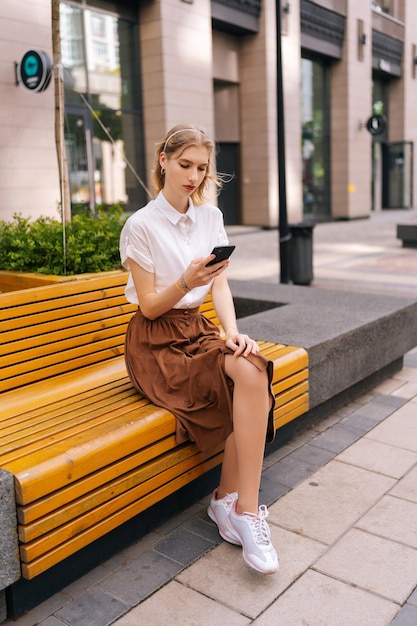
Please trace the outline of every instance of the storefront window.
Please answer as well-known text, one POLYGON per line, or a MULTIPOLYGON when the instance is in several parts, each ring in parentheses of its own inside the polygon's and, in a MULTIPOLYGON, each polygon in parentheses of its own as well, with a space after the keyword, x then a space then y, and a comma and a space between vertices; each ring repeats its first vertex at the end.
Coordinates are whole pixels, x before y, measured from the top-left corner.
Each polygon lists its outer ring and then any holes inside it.
POLYGON ((378 11, 388 14, 393 15, 393 0, 373 0, 372 5, 373 8, 378 11))
POLYGON ((324 62, 302 58, 302 148, 303 170, 303 211, 305 215, 313 215, 319 217, 325 217, 330 215, 330 122, 329 118, 330 112, 328 85, 328 67, 324 62))
POLYGON ((61 7, 61 41, 64 81, 66 120, 65 132, 70 174, 71 198, 73 204, 82 203, 94 208, 98 204, 110 204, 122 201, 128 210, 133 210, 146 201, 145 191, 138 183, 137 176, 143 180, 144 170, 140 68, 137 40, 137 25, 134 21, 115 15, 88 8, 81 8, 62 2, 61 7))

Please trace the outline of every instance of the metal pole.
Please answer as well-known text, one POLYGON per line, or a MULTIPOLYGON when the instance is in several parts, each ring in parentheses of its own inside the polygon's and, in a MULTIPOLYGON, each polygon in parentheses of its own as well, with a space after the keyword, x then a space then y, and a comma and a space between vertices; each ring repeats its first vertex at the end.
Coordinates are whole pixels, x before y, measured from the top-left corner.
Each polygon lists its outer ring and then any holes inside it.
POLYGON ((280 265, 280 283, 289 284, 289 256, 290 236, 287 218, 286 181, 285 152, 285 137, 284 114, 283 82, 282 69, 281 25, 281 0, 276 0, 276 40, 277 51, 276 55, 277 65, 277 136, 278 158, 279 209, 279 243, 280 265))

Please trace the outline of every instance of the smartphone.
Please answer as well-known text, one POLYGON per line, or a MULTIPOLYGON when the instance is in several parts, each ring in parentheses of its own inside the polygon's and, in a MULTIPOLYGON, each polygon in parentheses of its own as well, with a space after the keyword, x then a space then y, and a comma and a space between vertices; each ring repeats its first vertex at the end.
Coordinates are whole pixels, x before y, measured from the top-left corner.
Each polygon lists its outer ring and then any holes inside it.
POLYGON ((218 246, 214 247, 211 253, 216 255, 216 258, 206 264, 206 268, 229 258, 235 248, 234 244, 228 246, 218 246))

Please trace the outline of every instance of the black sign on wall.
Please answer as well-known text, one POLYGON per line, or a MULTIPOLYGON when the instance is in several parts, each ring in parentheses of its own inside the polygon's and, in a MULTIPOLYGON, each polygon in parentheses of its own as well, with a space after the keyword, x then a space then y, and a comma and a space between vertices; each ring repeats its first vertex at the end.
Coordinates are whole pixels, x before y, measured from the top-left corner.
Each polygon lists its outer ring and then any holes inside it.
POLYGON ((387 125, 387 118, 383 115, 373 115, 367 120, 366 126, 367 130, 374 136, 383 133, 387 125))
POLYGON ((50 82, 52 71, 52 66, 51 61, 48 56, 43 50, 31 49, 26 51, 16 68, 17 72, 17 82, 30 91, 37 93, 44 91, 48 86, 50 82))

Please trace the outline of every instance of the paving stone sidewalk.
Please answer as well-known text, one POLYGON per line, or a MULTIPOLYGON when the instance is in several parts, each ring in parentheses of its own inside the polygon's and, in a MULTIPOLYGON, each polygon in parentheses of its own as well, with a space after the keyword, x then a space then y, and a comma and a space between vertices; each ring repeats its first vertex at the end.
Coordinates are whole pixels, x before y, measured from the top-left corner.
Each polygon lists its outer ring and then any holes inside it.
POLYGON ((221 540, 214 525, 206 515, 208 496, 74 583, 15 622, 5 622, 10 626, 109 626, 132 626, 169 624, 173 626, 214 626, 255 624, 259 626, 415 626, 417 622, 417 353, 416 349, 406 355, 403 370, 265 458, 261 492, 261 500, 269 505, 271 533, 280 555, 280 572, 270 576, 259 575, 245 566, 240 549, 221 540))

